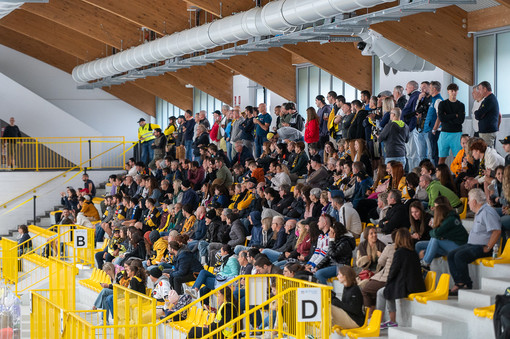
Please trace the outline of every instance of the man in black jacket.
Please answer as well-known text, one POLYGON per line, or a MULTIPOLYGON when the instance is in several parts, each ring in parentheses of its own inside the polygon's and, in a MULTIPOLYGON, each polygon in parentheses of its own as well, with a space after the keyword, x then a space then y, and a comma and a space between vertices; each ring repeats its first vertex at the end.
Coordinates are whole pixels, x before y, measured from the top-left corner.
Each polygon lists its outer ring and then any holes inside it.
POLYGON ((283 211, 291 205, 294 200, 294 196, 291 192, 291 186, 286 184, 282 184, 280 187, 279 194, 281 198, 281 199, 273 208, 277 213, 283 214, 283 211))
POLYGON ((349 123, 344 125, 344 127, 347 131, 346 139, 349 140, 349 146, 351 154, 351 158, 354 159, 356 152, 354 146, 356 139, 365 139, 365 130, 363 126, 363 121, 368 117, 368 112, 363 108, 363 104, 358 100, 354 100, 351 104, 351 107, 353 111, 353 118, 349 123))
POLYGON ((382 234, 378 234, 378 239, 382 241, 387 244, 391 241, 391 234, 393 230, 400 228, 409 228, 410 226, 408 207, 401 203, 401 192, 397 190, 391 190, 388 196, 388 203, 390 207, 387 212, 386 217, 380 221, 378 230, 381 230, 382 234))

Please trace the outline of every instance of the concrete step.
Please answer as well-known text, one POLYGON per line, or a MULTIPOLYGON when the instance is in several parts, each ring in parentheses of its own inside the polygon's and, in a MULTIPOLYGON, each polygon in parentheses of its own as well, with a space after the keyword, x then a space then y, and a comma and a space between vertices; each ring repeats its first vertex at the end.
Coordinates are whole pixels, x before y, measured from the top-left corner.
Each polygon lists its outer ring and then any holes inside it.
POLYGON ((433 335, 437 335, 446 338, 460 337, 465 337, 466 327, 466 323, 454 320, 448 317, 441 316, 437 315, 412 315, 412 327, 416 329, 423 330, 433 335))
POLYGON ((493 292, 496 294, 503 294, 506 289, 506 288, 510 286, 510 278, 506 277, 492 278, 482 277, 481 281, 482 289, 482 290, 487 291, 493 292))
POLYGON ((393 327, 388 329, 388 338, 391 339, 437 339, 442 337, 440 336, 434 335, 427 331, 419 329, 406 327, 393 327))
POLYGON ((473 308, 485 306, 488 306, 494 303, 495 299, 495 293, 490 291, 480 290, 459 290, 458 300, 460 304, 473 307, 473 308))
POLYGON ((448 317, 454 320, 460 321, 464 321, 470 317, 474 315, 472 306, 463 305, 459 303, 457 299, 448 299, 450 300, 428 301, 427 306, 430 304, 430 308, 431 312, 428 314, 434 314, 440 316, 448 317))
POLYGON ((50 217, 41 217, 38 223, 38 226, 43 227, 50 227, 51 225, 51 221, 50 217))

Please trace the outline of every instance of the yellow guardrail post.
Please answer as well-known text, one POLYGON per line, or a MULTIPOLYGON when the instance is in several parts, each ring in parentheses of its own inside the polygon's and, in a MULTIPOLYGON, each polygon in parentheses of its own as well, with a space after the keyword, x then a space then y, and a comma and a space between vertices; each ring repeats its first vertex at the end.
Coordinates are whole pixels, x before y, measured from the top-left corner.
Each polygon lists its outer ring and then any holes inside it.
POLYGON ((122 139, 123 137, 123 153, 122 151, 123 159, 123 167, 125 170, 126 158, 125 154, 126 152, 126 147, 125 138, 123 135, 122 139))
POLYGON ((35 138, 35 163, 36 171, 39 171, 39 145, 38 138, 35 138))

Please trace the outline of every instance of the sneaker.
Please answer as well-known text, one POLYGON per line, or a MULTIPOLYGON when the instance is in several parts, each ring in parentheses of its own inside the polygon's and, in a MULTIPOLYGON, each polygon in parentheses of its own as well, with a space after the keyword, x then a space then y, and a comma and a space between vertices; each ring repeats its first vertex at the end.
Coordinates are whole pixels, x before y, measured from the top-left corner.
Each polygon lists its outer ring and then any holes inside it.
POLYGON ((188 289, 184 292, 189 295, 194 299, 198 299, 198 292, 193 288, 189 289, 188 289))
POLYGON ((421 261, 420 259, 420 264, 423 269, 427 271, 430 271, 430 264, 428 264, 422 259, 421 261))
POLYGON ((382 329, 386 329, 392 327, 398 327, 398 324, 394 322, 389 321, 385 321, 387 322, 382 323, 380 327, 382 329))

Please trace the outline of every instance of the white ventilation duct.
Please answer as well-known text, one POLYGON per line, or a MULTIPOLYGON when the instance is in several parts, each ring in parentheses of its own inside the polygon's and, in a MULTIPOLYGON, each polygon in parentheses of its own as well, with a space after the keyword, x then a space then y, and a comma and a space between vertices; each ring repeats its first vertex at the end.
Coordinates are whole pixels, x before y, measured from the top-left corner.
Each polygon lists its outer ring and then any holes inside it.
POLYGON ((83 64, 74 68, 72 74, 74 81, 82 83, 118 74, 154 63, 235 42, 262 36, 280 34, 293 29, 297 26, 323 19, 332 17, 342 13, 349 13, 358 9, 370 7, 386 2, 391 2, 395 0, 280 0, 271 2, 262 8, 257 7, 204 25, 166 36, 108 57, 83 64))
POLYGON ((0 19, 9 14, 16 9, 23 5, 23 2, 6 2, 0 1, 0 19))
POLYGON ((434 70, 437 67, 432 64, 419 57, 402 47, 392 42, 385 38, 380 34, 372 30, 368 30, 357 35, 367 44, 362 53, 364 55, 370 55, 375 54, 388 66, 400 71, 407 71, 414 72, 434 70))

